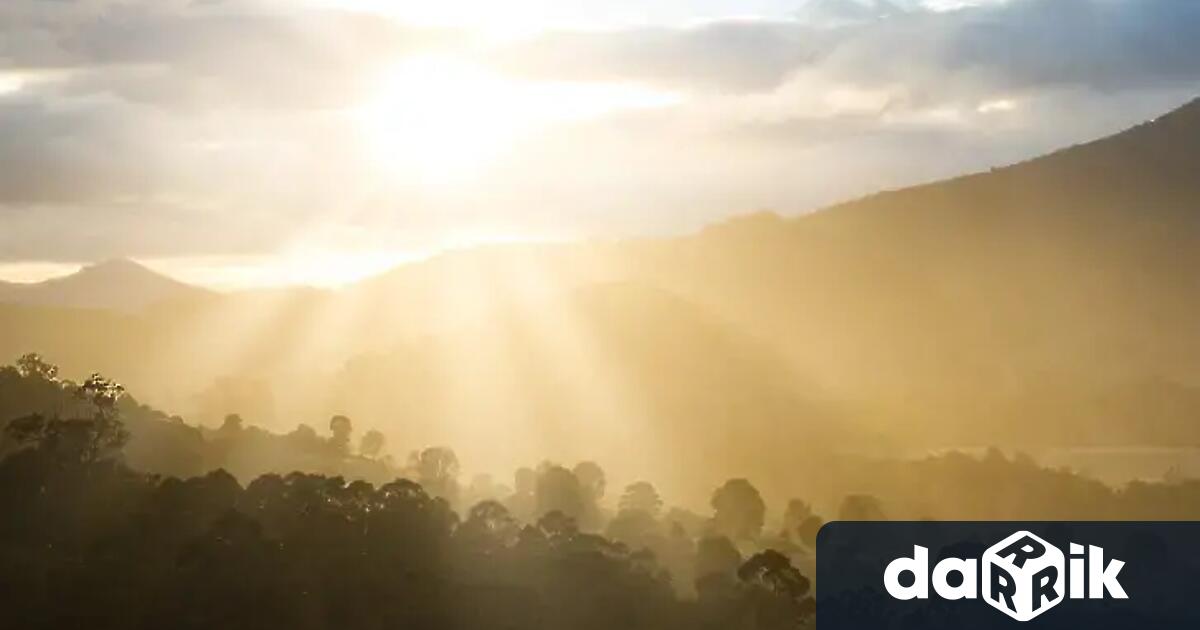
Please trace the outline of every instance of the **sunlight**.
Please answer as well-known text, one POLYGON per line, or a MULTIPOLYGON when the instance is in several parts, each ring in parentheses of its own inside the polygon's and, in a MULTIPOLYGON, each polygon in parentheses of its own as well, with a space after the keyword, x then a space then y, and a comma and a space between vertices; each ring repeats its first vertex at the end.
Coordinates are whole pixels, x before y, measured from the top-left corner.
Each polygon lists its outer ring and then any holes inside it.
POLYGON ((290 253, 280 262, 280 266, 275 270, 275 275, 280 285, 305 284, 320 287, 336 287, 348 285, 388 270, 402 263, 410 261, 414 257, 388 252, 325 252, 298 251, 290 253))
POLYGON ((373 100, 353 112, 377 160, 397 177, 413 177, 427 183, 445 183, 475 174, 505 153, 515 151, 523 140, 554 125, 593 118, 620 110, 664 107, 680 102, 677 94, 624 83, 538 82, 508 78, 474 62, 448 55, 423 55, 403 59, 388 73, 373 100))
POLYGON ((514 256, 508 264, 495 266, 499 281, 511 301, 515 316, 532 331, 526 351, 541 365, 549 366, 565 412, 538 427, 535 433, 540 449, 568 453, 578 458, 623 458, 627 475, 652 475, 652 462, 646 455, 662 446, 656 441, 647 403, 638 396, 634 375, 625 373, 612 348, 605 346, 578 301, 580 277, 571 277, 576 271, 565 259, 549 268, 537 259, 524 260, 514 256))
POLYGON ((20 74, 0 72, 0 96, 7 94, 16 92, 22 89, 25 84, 25 80, 20 74))
POLYGON ((634 11, 610 11, 600 7, 554 0, 518 0, 506 2, 497 2, 485 0, 444 0, 440 2, 409 2, 393 0, 305 0, 318 6, 383 15, 402 23, 430 28, 465 29, 492 37, 518 37, 555 28, 594 28, 598 25, 642 24, 650 12, 643 6, 634 11))
POLYGON ((655 449, 644 405, 619 365, 574 308, 571 296, 582 277, 579 259, 549 256, 542 249, 508 250, 462 252, 431 261, 425 273, 436 278, 420 305, 444 333, 431 338, 440 369, 437 391, 431 394, 441 412, 437 426, 409 428, 407 437, 456 444, 482 471, 510 468, 554 451, 569 459, 622 458, 631 474, 650 474, 650 465, 642 457, 655 449))
POLYGON ((74 72, 70 69, 57 68, 51 69, 27 69, 14 70, 0 70, 0 98, 12 94, 28 92, 32 88, 71 77, 74 72))
POLYGON ((416 255, 385 251, 341 252, 303 249, 287 251, 276 255, 249 257, 181 257, 146 261, 147 265, 181 281, 224 291, 271 287, 305 286, 319 288, 336 288, 354 283, 420 257, 416 255))
POLYGON ((0 263, 0 282, 23 283, 32 283, 69 275, 80 270, 81 265, 77 264, 46 262, 14 262, 10 263, 0 263))
POLYGON ((1010 112, 1017 108, 1017 103, 1013 99, 1000 99, 985 101, 979 104, 976 111, 981 114, 986 114, 1010 112))

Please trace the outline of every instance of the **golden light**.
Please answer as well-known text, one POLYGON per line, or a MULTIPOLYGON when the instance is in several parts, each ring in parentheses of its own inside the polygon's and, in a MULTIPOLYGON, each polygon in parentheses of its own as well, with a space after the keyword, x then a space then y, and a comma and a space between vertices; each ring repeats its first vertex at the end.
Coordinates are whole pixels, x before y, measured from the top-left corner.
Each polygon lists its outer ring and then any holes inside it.
POLYGON ((0 263, 0 281, 6 282, 25 283, 39 282, 53 278, 65 276, 80 270, 81 264, 42 262, 14 262, 12 263, 0 263))
POLYGON ((25 80, 20 74, 14 73, 8 73, 0 72, 0 96, 7 94, 16 92, 22 89, 25 84, 25 80))
POLYGON ((336 288, 348 285, 422 257, 422 252, 410 253, 377 250, 361 251, 333 251, 314 248, 291 248, 286 251, 270 256, 240 257, 219 256, 185 257, 143 261, 148 266, 181 281, 224 291, 261 287, 305 286, 319 288, 336 288))
POLYGON ((979 104, 977 108, 977 112, 983 114, 1002 113, 1014 111, 1017 107, 1017 101, 1005 98, 986 101, 979 104))
POLYGON ((386 76, 374 99, 353 112, 370 149, 379 163, 395 175, 434 184, 458 181, 477 173, 496 160, 519 149, 521 142, 555 125, 594 118, 619 110, 670 106, 680 101, 678 94, 625 83, 528 81, 505 76, 475 62, 444 53, 403 58, 386 76))

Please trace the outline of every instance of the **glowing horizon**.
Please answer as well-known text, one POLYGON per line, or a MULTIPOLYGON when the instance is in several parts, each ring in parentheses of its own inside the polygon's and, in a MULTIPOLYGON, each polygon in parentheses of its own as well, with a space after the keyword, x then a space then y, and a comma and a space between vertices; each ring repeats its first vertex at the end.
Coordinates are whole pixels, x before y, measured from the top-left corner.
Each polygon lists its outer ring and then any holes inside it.
POLYGON ((396 264, 473 243, 675 236, 761 208, 791 216, 870 193, 997 167, 1118 131, 1191 100, 1200 80, 1178 49, 1145 42, 1192 42, 1188 8, 1167 3, 1114 3, 1084 0, 1071 15, 1048 0, 821 0, 727 0, 578 3, 525 0, 507 3, 455 0, 436 4, 377 0, 233 0, 217 3, 122 2, 119 12, 105 3, 42 3, 17 0, 0 10, 0 40, 6 41, 0 77, 0 175, 0 280, 31 282, 69 273, 73 262, 132 257, 182 279, 215 288, 344 285, 396 264), (1071 47, 1079 19, 1094 25, 1094 46, 1071 47))

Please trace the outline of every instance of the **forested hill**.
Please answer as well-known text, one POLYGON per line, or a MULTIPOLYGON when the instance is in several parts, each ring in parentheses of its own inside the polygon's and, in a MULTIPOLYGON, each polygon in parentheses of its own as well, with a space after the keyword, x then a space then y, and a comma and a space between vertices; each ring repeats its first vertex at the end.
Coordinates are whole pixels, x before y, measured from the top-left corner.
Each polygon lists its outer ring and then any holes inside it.
POLYGON ((669 477, 718 448, 725 454, 708 479, 687 479, 697 494, 731 472, 783 479, 796 457, 761 453, 758 444, 786 442, 806 451, 999 445, 1025 447, 1200 446, 1200 330, 1194 324, 1200 311, 1199 179, 1191 171, 1200 154, 1200 102, 1118 134, 991 172, 880 194, 797 217, 754 215, 684 237, 604 243, 494 246, 448 253, 338 291, 293 291, 182 297, 134 313, 23 305, 0 307, 0 356, 41 351, 75 378, 97 369, 125 383, 143 399, 212 427, 232 412, 282 433, 345 412, 401 441, 460 444, 470 459, 508 467, 537 454, 566 460, 624 458, 633 476, 669 477))
MULTIPOLYGON (((382 624, 410 628, 724 629, 778 630, 811 626, 814 609, 811 593, 816 535, 826 518, 865 520, 931 518, 949 520, 1193 520, 1200 516, 1200 482, 1134 483, 1118 490, 1068 472, 1043 468, 1027 457, 991 451, 982 458, 951 454, 914 461, 848 459, 826 467, 823 475, 797 475, 790 480, 796 495, 785 503, 766 502, 751 479, 732 477, 714 488, 702 513, 671 507, 649 479, 609 490, 605 470, 594 462, 517 469, 512 488, 480 476, 461 485, 458 462, 449 448, 416 451, 398 477, 367 481, 346 465, 357 458, 391 467, 376 441, 352 442, 352 419, 333 417, 327 435, 271 436, 230 417, 219 431, 202 431, 134 403, 120 385, 97 374, 78 384, 59 379, 54 366, 28 355, 15 366, 0 368, 0 400, 14 417, 0 426, 0 506, 0 569, 0 607, 16 627, 163 628, 379 628, 382 624), (184 478, 129 467, 136 438, 170 453, 182 443, 219 456, 273 442, 298 466, 336 465, 328 474, 295 471, 240 480, 221 469, 184 478), (805 499, 842 491, 836 503, 805 499)), ((140 466, 175 465, 172 460, 141 460, 140 466)))
POLYGON ((907 427, 923 437, 978 442, 995 426, 1014 429, 1002 439, 1065 441, 1080 436, 1114 444, 1140 442, 1196 444, 1195 424, 1179 411, 1196 408, 1196 374, 1200 373, 1200 330, 1194 326, 1200 304, 1200 184, 1193 167, 1200 159, 1200 101, 1108 138, 993 171, 872 196, 791 219, 761 215, 710 228, 694 238, 644 251, 646 273, 774 342, 800 373, 847 398, 873 402, 890 424, 907 427), (1136 417, 1123 410, 1141 408, 1136 417))

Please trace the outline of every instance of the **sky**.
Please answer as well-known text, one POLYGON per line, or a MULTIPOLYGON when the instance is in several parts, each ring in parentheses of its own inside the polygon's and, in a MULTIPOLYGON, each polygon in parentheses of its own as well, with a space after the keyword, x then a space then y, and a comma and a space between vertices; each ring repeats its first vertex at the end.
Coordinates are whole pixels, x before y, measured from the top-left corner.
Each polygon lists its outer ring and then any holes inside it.
POLYGON ((686 233, 729 216, 762 209, 795 215, 855 196, 1000 165, 1101 136, 1163 113, 1200 95, 1200 2, 1185 0, 444 0, 437 2, 383 0, 6 0, 0 4, 0 280, 35 281, 106 258, 131 257, 178 278, 218 288, 296 284, 339 285, 442 250, 493 242, 623 238, 686 233))

